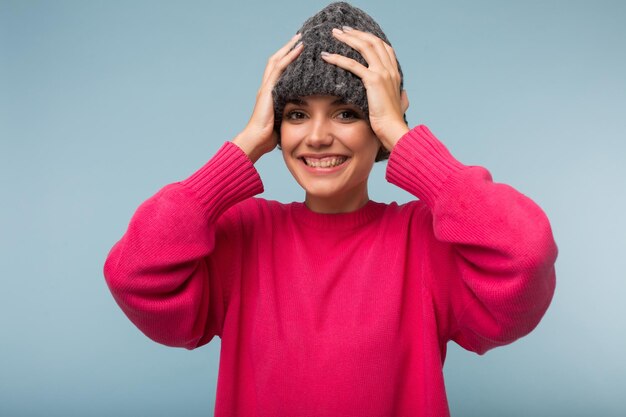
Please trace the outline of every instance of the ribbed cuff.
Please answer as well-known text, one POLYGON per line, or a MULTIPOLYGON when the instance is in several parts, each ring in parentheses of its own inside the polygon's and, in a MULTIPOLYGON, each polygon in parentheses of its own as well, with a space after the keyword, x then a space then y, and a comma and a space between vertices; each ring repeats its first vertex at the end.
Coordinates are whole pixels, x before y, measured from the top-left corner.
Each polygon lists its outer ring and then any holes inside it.
POLYGON ((233 205, 248 198, 263 192, 264 188, 260 177, 252 162, 238 146, 228 140, 206 164, 186 179, 179 183, 192 190, 195 194, 201 208, 211 218, 216 218, 233 205))
POLYGON ((424 124, 415 127, 401 137, 392 150, 388 163, 385 177, 388 182, 396 185, 419 198, 432 208, 444 183, 453 174, 467 167, 452 156, 444 144, 437 139, 424 124))

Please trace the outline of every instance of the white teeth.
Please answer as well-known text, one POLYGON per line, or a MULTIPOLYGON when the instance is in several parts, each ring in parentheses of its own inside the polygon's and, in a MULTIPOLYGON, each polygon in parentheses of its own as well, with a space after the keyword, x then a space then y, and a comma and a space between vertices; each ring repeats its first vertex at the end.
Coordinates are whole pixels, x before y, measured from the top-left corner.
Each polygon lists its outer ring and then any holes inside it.
POLYGON ((347 160, 347 157, 343 156, 338 157, 330 157, 319 159, 303 158, 306 164, 311 167, 320 168, 328 168, 337 166, 341 164, 347 160))

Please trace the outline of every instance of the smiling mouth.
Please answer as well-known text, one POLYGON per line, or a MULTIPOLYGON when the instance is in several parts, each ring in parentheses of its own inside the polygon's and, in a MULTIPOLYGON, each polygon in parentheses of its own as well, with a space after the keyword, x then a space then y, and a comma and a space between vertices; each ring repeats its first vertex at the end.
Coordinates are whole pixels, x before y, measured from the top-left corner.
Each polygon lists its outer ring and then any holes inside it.
POLYGON ((318 158, 304 157, 299 158, 308 166, 314 168, 331 168, 339 166, 347 161, 348 157, 344 156, 335 156, 331 157, 318 158))

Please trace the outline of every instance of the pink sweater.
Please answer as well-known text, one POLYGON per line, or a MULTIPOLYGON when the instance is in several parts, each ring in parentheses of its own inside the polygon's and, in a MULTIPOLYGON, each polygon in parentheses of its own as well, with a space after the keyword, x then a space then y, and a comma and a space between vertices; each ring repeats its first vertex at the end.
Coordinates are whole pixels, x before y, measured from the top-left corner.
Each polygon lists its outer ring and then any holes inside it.
POLYGON ((554 293, 557 249, 546 214, 530 199, 506 184, 495 183, 484 167, 462 165, 423 124, 406 133, 393 149, 386 171, 386 179, 421 199, 401 205, 372 202, 352 213, 322 214, 310 211, 303 203, 284 204, 253 197, 264 189, 254 165, 236 145, 227 141, 205 165, 185 180, 165 186, 136 210, 123 237, 112 248, 104 266, 105 279, 117 303, 128 317, 147 337, 165 345, 194 349, 219 336, 222 340, 215 416, 384 417, 449 416, 442 369, 449 340, 480 354, 495 346, 508 344, 530 332, 542 318, 554 293))

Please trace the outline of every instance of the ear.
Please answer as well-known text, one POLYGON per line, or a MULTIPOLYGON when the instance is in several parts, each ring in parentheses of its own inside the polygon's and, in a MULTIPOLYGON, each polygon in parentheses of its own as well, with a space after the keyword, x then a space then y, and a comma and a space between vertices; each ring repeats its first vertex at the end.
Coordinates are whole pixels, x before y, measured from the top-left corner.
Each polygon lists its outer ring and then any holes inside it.
POLYGON ((403 111, 403 113, 405 113, 409 107, 409 103, 408 96, 406 90, 403 89, 401 93, 401 103, 403 111))

